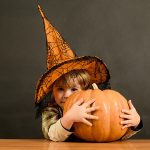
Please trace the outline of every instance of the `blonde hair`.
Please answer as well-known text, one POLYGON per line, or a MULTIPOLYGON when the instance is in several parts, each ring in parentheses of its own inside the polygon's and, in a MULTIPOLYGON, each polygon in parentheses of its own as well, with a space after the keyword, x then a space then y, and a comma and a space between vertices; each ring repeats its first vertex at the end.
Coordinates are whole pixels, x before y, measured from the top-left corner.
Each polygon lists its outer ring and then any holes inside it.
POLYGON ((85 70, 81 69, 79 70, 73 70, 71 71, 66 74, 65 74, 55 81, 55 85, 57 86, 62 85, 66 85, 68 87, 73 87, 75 86, 75 82, 72 82, 75 78, 79 84, 80 84, 82 89, 84 90, 88 88, 90 85, 90 76, 88 72, 85 70))

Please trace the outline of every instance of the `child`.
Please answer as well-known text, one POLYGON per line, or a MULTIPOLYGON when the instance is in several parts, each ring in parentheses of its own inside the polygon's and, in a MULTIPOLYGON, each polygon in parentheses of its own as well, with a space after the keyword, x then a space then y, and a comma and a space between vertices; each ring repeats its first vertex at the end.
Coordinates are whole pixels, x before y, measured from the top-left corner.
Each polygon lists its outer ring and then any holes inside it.
MULTIPOLYGON (((68 97, 72 94, 77 91, 84 90, 88 89, 92 83, 96 83, 103 89, 109 88, 109 81, 110 77, 109 72, 106 66, 101 59, 97 57, 87 56, 77 57, 66 42, 55 29, 46 18, 39 5, 38 6, 39 10, 43 19, 45 29, 47 44, 48 55, 47 58, 47 71, 41 78, 38 82, 36 89, 35 96, 35 102, 39 109, 42 113, 42 130, 45 138, 49 139, 53 141, 64 141, 73 135, 73 131, 72 127, 75 122, 82 122, 87 125, 92 126, 89 120, 94 119, 94 120, 98 119, 98 116, 91 115, 87 114, 98 110, 97 106, 90 107, 90 104, 94 103, 94 99, 88 102, 84 102, 82 98, 72 106, 64 116, 62 115, 64 103, 68 97)), ((142 123, 140 118, 130 100, 129 103, 130 110, 122 110, 120 117, 124 119, 121 123, 123 126, 123 128, 130 127, 126 135, 121 139, 126 139, 134 134, 142 128, 142 123)))
POLYGON ((42 115, 42 129, 45 137, 54 141, 63 141, 67 139, 72 133, 70 130, 74 122, 82 122, 86 124, 91 126, 91 123, 86 119, 98 119, 98 116, 88 115, 89 112, 95 111, 99 108, 97 106, 93 106, 93 107, 87 109, 86 107, 91 106, 89 105, 95 101, 93 100, 89 101, 88 103, 84 103, 84 99, 81 99, 76 103, 73 106, 63 117, 62 115, 63 107, 64 103, 68 97, 72 94, 77 91, 86 90, 90 85, 90 77, 88 73, 84 70, 74 70, 64 75, 60 78, 56 80, 53 86, 53 94, 54 98, 53 100, 48 107, 43 110, 42 115))
MULTIPOLYGON (((90 104, 94 103, 95 100, 92 100, 86 103, 85 104, 83 99, 81 99, 75 103, 64 116, 62 115, 63 107, 64 103, 68 97, 72 94, 77 91, 84 90, 88 89, 90 86, 90 77, 86 71, 84 70, 74 70, 64 75, 55 82, 53 86, 53 94, 54 98, 52 102, 50 103, 48 107, 44 108, 43 112, 42 113, 42 128, 45 138, 49 139, 53 141, 65 141, 73 132, 70 130, 74 122, 82 122, 90 126, 92 126, 92 124, 87 120, 92 119, 98 120, 98 116, 89 115, 90 112, 98 110, 98 106, 93 106, 89 108, 90 104)), ((130 111, 125 110, 121 110, 124 112, 120 115, 126 121, 121 122, 122 125, 123 123, 123 128, 128 127, 132 127, 133 131, 129 130, 128 130, 127 134, 121 139, 124 139, 136 133, 137 132, 133 130, 139 130, 137 127, 139 125, 140 121, 140 116, 139 116, 131 102, 132 101, 129 101, 130 111)), ((71 140, 77 140, 77 138, 73 137, 75 138, 71 140)))

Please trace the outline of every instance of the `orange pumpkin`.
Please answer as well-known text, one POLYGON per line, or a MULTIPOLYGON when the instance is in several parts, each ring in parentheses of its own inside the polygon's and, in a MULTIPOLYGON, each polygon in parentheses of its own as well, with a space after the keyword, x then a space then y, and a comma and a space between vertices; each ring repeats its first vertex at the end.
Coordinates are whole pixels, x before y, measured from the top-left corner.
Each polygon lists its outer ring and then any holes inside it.
POLYGON ((82 98, 86 101, 88 101, 92 99, 96 99, 95 104, 95 105, 100 107, 98 111, 92 112, 93 115, 99 116, 99 120, 91 120, 89 121, 93 124, 92 125, 91 127, 86 125, 82 123, 74 123, 74 125, 73 125, 75 130, 74 134, 81 139, 88 141, 103 142, 107 142, 114 141, 119 139, 126 133, 127 129, 128 128, 122 129, 121 130, 122 125, 120 124, 121 120, 119 116, 121 112, 122 109, 129 109, 129 107, 127 101, 119 92, 112 90, 105 90, 101 91, 100 89, 90 89, 83 91, 77 92, 71 95, 67 100, 64 106, 64 114, 67 112, 76 101, 82 98))

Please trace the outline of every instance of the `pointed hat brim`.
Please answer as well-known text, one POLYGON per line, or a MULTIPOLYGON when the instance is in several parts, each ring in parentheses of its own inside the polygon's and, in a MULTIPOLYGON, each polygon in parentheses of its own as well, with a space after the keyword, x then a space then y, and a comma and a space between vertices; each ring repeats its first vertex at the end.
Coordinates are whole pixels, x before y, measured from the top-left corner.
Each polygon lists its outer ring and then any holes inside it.
POLYGON ((35 96, 35 104, 37 104, 41 102, 41 101, 50 91, 54 82, 63 75, 73 70, 85 69, 90 74, 92 83, 96 83, 98 84, 107 82, 110 78, 109 70, 107 68, 103 61, 97 57, 93 56, 83 56, 81 57, 76 57, 76 58, 65 61, 55 66, 50 69, 44 74, 42 76, 38 82, 36 87, 35 96))

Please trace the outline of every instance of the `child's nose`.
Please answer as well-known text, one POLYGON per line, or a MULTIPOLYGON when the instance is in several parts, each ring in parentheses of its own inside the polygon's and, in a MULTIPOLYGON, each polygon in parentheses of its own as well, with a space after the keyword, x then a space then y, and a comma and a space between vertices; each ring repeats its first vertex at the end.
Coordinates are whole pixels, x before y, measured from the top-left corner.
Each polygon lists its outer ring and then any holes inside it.
POLYGON ((70 91, 66 91, 64 94, 64 98, 67 99, 71 94, 71 92, 70 91))

